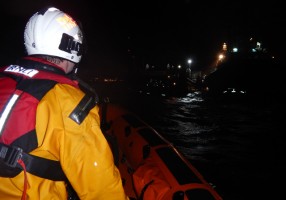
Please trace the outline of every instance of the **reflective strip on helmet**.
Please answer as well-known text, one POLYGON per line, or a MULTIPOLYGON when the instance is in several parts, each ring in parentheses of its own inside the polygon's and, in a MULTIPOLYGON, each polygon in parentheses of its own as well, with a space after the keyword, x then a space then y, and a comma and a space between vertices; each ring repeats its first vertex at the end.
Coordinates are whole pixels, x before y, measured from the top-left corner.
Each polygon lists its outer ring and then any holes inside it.
POLYGON ((5 108, 1 115, 0 120, 0 137, 2 134, 2 130, 6 121, 8 117, 10 112, 11 112, 13 106, 16 102, 17 100, 20 96, 22 92, 22 91, 17 90, 10 99, 8 103, 5 107, 5 108))
POLYGON ((73 28, 77 26, 76 22, 75 22, 69 15, 65 14, 64 15, 58 18, 57 19, 58 22, 68 31, 73 28))

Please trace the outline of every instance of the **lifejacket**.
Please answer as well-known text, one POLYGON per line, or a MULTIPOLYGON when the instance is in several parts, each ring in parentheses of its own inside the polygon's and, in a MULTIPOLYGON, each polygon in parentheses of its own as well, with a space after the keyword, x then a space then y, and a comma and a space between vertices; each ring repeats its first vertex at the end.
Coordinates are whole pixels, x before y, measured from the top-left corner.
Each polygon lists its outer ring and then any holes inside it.
POLYGON ((96 94, 88 85, 78 79, 76 80, 64 74, 64 72, 44 60, 37 58, 28 57, 18 65, 11 65, 0 69, 0 158, 0 176, 5 177, 13 177, 17 175, 24 169, 22 164, 24 163, 26 171, 34 175, 47 179, 58 181, 67 181, 66 177, 61 168, 59 161, 42 158, 29 154, 30 152, 38 147, 37 136, 35 129, 36 117, 36 111, 38 104, 46 93, 58 83, 68 84, 83 90, 86 94, 78 105, 70 115, 71 119, 80 124, 91 109, 95 106, 98 101, 96 94))

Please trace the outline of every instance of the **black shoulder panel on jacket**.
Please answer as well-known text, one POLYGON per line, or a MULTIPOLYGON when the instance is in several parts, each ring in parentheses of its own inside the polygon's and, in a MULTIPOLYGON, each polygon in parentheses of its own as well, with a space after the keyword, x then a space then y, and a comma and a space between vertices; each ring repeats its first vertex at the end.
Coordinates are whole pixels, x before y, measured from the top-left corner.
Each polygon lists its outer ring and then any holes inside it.
POLYGON ((25 79, 18 83, 17 88, 21 90, 30 94, 36 98, 40 101, 47 92, 57 84, 57 82, 53 80, 43 79, 25 79))
POLYGON ((82 122, 88 114, 89 112, 96 104, 97 103, 96 100, 95 96, 86 94, 82 99, 75 109, 72 112, 69 116, 69 118, 70 118, 78 124, 81 124, 82 122))

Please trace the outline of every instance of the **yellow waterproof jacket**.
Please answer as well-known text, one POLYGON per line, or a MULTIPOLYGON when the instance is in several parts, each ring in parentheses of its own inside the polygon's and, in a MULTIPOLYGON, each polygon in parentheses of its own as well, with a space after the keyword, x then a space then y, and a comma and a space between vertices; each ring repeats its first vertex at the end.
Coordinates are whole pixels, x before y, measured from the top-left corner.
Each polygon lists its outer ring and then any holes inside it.
MULTIPOLYGON (((94 107, 80 124, 72 120, 69 116, 79 103, 85 94, 79 89, 67 84, 62 84, 58 83, 46 94, 38 104, 36 116, 36 128, 38 143, 39 147, 32 151, 30 154, 54 160, 59 160, 62 168, 68 179, 78 195, 80 199, 93 200, 124 200, 128 199, 124 192, 120 174, 114 163, 112 153, 106 140, 100 129, 99 106, 94 107)), ((67 200, 67 195, 65 182, 61 181, 52 181, 35 176, 27 172, 28 187, 27 190, 27 199, 32 200, 67 200)), ((19 200, 22 196, 24 184, 24 173, 23 171, 14 178, 6 178, 0 177, 0 200, 19 200)))

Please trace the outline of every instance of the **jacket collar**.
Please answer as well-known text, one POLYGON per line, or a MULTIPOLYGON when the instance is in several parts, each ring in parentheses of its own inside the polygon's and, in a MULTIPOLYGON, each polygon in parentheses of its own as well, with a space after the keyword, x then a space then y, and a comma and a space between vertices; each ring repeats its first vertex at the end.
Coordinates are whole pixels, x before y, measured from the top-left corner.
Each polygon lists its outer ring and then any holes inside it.
POLYGON ((24 57, 19 60, 18 60, 17 64, 29 67, 30 68, 37 69, 39 70, 51 72, 62 75, 66 75, 63 69, 62 69, 58 66, 42 58, 41 58, 30 56, 26 57, 24 57))

